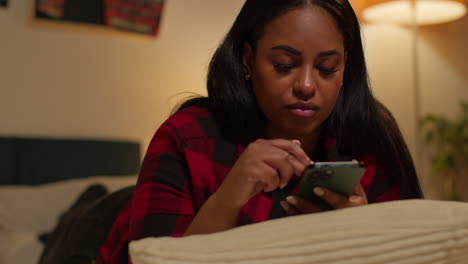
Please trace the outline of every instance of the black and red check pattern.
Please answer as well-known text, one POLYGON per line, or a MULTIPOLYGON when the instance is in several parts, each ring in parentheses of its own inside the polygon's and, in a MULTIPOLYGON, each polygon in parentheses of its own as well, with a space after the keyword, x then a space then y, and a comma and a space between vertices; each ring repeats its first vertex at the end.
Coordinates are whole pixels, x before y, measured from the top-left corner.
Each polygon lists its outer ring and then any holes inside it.
MULTIPOLYGON (((179 237, 183 235, 201 206, 220 185, 245 147, 239 144, 228 142, 222 135, 214 119, 207 109, 199 107, 190 107, 180 111, 172 116, 158 129, 151 142, 142 165, 135 193, 133 199, 124 209, 114 224, 105 244, 100 250, 100 255, 96 263, 125 263, 130 262, 128 254, 128 242, 146 237, 165 236, 179 237)), ((370 202, 380 202, 399 199, 399 185, 397 181, 386 175, 378 165, 376 159, 368 155, 357 159, 364 163, 366 170, 361 182, 368 196, 370 202)), ((260 193, 250 200, 241 210, 238 225, 261 222, 272 218, 272 209, 277 207, 271 194, 260 193)), ((323 143, 326 160, 342 160, 335 147, 335 140, 331 138, 326 138, 323 143)), ((292 190, 298 189, 293 186, 292 190)))

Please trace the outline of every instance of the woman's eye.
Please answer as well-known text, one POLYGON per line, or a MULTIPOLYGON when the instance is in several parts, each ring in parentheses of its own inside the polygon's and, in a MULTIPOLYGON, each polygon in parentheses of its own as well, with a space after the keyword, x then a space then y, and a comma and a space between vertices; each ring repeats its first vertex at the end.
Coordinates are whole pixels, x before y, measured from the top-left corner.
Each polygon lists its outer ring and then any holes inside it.
POLYGON ((293 64, 286 64, 274 63, 273 65, 277 71, 282 72, 287 72, 291 70, 295 65, 293 64))
POLYGON ((332 68, 324 67, 320 67, 317 69, 320 69, 318 70, 324 74, 331 74, 337 72, 338 70, 337 68, 333 68, 332 66, 332 68))

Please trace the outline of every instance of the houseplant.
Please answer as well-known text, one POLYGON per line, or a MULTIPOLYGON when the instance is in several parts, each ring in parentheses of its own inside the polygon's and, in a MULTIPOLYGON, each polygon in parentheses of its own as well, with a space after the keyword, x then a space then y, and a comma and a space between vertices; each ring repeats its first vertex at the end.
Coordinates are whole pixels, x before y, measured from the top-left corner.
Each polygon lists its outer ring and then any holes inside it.
POLYGON ((468 102, 460 101, 461 113, 454 119, 450 119, 442 115, 432 114, 428 114, 422 118, 421 125, 431 157, 431 161, 432 173, 437 176, 441 182, 443 189, 443 199, 452 200, 464 200, 468 199, 465 188, 468 186, 468 102))

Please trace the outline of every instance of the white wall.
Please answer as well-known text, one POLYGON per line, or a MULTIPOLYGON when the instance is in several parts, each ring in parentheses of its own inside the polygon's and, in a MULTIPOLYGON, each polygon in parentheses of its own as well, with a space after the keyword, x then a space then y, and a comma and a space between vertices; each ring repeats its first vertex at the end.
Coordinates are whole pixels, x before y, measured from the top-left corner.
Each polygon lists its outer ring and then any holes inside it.
MULTIPOLYGON (((436 113, 446 115, 453 118, 460 113, 461 109, 459 103, 461 99, 468 103, 468 15, 463 18, 454 22, 420 29, 421 43, 420 55, 421 59, 421 85, 422 89, 421 100, 421 110, 423 114, 430 113, 436 113)), ((430 155, 429 148, 423 145, 423 152, 424 162, 423 172, 426 177, 428 195, 431 197, 439 197, 440 185, 436 177, 432 177, 429 165, 430 155)), ((468 174, 465 170, 464 176, 464 180, 458 182, 459 189, 465 201, 468 201, 468 174)))
POLYGON ((450 118, 454 117, 460 112, 459 101, 463 100, 468 101, 468 54, 466 50, 468 46, 468 15, 460 20, 445 24, 420 27, 418 31, 417 45, 418 75, 415 75, 413 67, 414 41, 411 28, 397 25, 379 24, 363 24, 363 30, 367 60, 372 83, 375 95, 387 105, 394 114, 406 139, 414 158, 419 165, 418 170, 426 195, 430 198, 438 198, 440 189, 430 170, 430 154, 421 134, 416 132, 416 120, 414 106, 414 78, 419 78, 420 96, 420 112, 421 116, 431 113, 446 115, 450 118), (416 151, 416 140, 420 141, 420 155, 416 151))
MULTIPOLYGON (((55 26, 30 23, 30 1, 10 0, 10 8, 0 10, 0 135, 24 135, 60 137, 108 138, 140 140, 144 150, 155 130, 167 116, 176 103, 182 99, 181 92, 191 92, 204 93, 206 66, 213 51, 232 23, 244 0, 167 0, 163 15, 160 33, 156 38, 138 37, 132 34, 112 34, 107 31, 73 26, 55 26)), ((419 47, 422 113, 432 112, 453 115, 458 111, 457 102, 460 98, 468 99, 468 16, 460 20, 445 25, 425 27, 420 30, 419 47)), ((369 71, 375 95, 393 111, 413 153, 416 139, 413 105, 413 84, 411 31, 407 28, 391 25, 363 25, 363 32, 369 71)), ((427 170, 421 169, 422 179, 426 188, 427 170)))
POLYGON ((173 95, 191 91, 203 93, 204 89, 206 66, 213 51, 232 23, 243 1, 239 0, 220 1, 216 0, 168 0, 164 8, 160 33, 156 38, 140 37, 133 34, 115 34, 87 27, 40 25, 36 22, 30 23, 30 9, 32 1, 10 0, 10 8, 0 10, 0 135, 24 135, 58 137, 108 138, 140 140, 145 148, 157 127, 168 115, 171 109, 182 97, 173 95))
POLYGON ((362 27, 364 47, 370 79, 372 89, 375 97, 384 103, 393 113, 411 149, 414 149, 414 140, 415 118, 413 110, 413 103, 412 84, 413 80, 412 67, 411 33, 395 25, 389 25, 383 24, 379 25, 369 24, 362 27))

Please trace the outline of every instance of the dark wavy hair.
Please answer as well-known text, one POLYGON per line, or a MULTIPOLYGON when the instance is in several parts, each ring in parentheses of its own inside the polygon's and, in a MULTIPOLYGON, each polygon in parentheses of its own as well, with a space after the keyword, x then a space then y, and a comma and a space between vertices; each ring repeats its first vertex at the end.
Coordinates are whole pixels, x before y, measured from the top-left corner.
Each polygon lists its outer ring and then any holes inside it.
MULTIPOLYGON (((208 97, 192 99, 182 104, 181 109, 193 105, 204 105, 210 109, 227 138, 232 140, 248 142, 261 136, 267 119, 258 106, 250 82, 245 80, 245 75, 242 59, 244 44, 248 43, 255 51, 256 45, 265 28, 273 19, 290 10, 309 5, 315 5, 329 12, 334 18, 344 38, 344 44, 347 55, 342 89, 340 90, 334 110, 323 125, 323 131, 337 139, 337 146, 340 153, 357 157, 365 153, 377 156, 391 176, 388 182, 378 184, 392 184, 392 179, 400 181, 401 199, 421 198, 422 194, 412 159, 395 120, 389 111, 373 97, 370 88, 361 38, 360 26, 354 11, 347 0, 247 0, 241 10, 232 27, 214 54, 210 63, 207 81, 208 97)), ((378 193, 370 195, 376 197, 378 193)))

